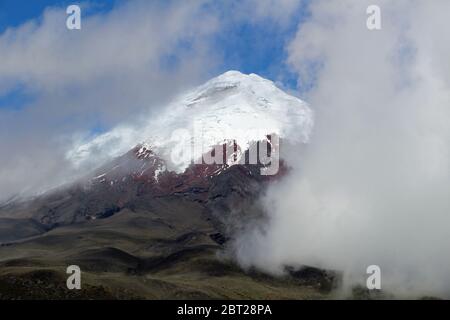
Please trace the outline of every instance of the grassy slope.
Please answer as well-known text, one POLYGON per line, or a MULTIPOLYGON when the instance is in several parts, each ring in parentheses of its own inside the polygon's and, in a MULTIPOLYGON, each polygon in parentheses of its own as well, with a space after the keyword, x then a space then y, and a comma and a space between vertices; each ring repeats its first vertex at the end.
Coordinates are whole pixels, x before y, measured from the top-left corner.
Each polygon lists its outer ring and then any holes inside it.
POLYGON ((0 298, 7 299, 17 298, 28 299, 179 299, 183 298, 218 299, 318 299, 328 297, 314 286, 307 286, 292 278, 278 279, 254 273, 246 273, 230 261, 219 258, 218 253, 224 249, 208 236, 216 231, 199 209, 190 203, 173 203, 165 208, 158 208, 158 214, 150 211, 133 212, 125 210, 107 219, 92 221, 55 229, 43 235, 26 240, 2 245, 0 249, 0 298), (82 272, 82 290, 72 292, 66 288, 66 267, 72 264, 80 265, 82 272))

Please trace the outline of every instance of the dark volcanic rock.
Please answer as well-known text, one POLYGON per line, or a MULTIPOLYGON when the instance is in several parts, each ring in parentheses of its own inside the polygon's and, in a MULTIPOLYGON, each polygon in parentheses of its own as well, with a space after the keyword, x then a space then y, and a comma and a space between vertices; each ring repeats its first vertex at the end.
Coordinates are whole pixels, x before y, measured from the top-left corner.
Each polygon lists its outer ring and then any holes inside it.
MULTIPOLYGON (((4 240, 13 240, 35 235, 62 226, 100 219, 107 219, 125 209, 136 210, 136 208, 152 210, 159 205, 161 199, 181 198, 201 204, 206 214, 205 219, 214 220, 221 232, 227 232, 226 228, 219 227, 229 221, 228 216, 234 212, 251 212, 247 208, 252 204, 269 182, 283 175, 286 169, 281 165, 280 173, 275 176, 260 176, 261 165, 240 164, 232 166, 224 165, 193 164, 180 174, 166 170, 165 162, 146 146, 137 146, 122 156, 99 168, 91 175, 75 184, 55 190, 27 202, 11 204, 6 208, 0 209, 0 217, 11 218, 21 218, 31 222, 28 233, 5 233, 4 240)), ((248 150, 244 155, 248 158, 248 150)))

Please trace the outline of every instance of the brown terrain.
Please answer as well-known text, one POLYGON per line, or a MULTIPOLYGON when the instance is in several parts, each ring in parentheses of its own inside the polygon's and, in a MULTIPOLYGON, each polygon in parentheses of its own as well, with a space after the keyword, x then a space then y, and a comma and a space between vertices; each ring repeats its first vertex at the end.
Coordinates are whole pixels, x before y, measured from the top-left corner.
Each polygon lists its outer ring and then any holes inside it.
POLYGON ((265 218, 255 201, 273 179, 281 179, 287 169, 283 166, 276 177, 260 176, 258 165, 193 165, 181 174, 164 170, 164 161, 147 148, 138 146, 126 154, 98 169, 92 174, 74 184, 53 190, 33 199, 10 202, 0 206, 0 299, 320 299, 332 297, 339 278, 336 273, 308 267, 286 266, 285 276, 276 277, 253 270, 243 270, 234 262, 232 248, 234 234, 244 222, 265 218), (82 270, 82 290, 69 290, 66 286, 66 267, 77 264, 82 270))

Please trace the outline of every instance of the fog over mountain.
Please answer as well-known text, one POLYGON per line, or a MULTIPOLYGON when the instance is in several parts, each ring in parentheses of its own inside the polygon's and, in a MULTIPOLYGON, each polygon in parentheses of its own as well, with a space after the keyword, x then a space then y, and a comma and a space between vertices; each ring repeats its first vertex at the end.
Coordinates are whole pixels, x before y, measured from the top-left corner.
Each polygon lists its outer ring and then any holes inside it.
POLYGON ((346 285, 357 283, 365 285, 367 265, 380 265, 382 274, 382 289, 413 296, 418 293, 450 296, 450 259, 447 254, 450 249, 450 196, 450 62, 450 33, 447 28, 450 5, 447 1, 377 1, 382 11, 382 30, 369 32, 361 15, 370 3, 366 1, 314 1, 311 5, 311 17, 299 30, 289 47, 289 60, 293 68, 299 72, 301 84, 309 83, 311 87, 306 96, 316 115, 315 125, 310 143, 307 148, 291 149, 288 163, 296 169, 284 182, 273 187, 262 200, 266 205, 267 224, 250 225, 235 246, 243 266, 255 265, 263 269, 279 273, 284 264, 307 264, 345 271, 346 285), (314 74, 308 67, 312 65, 319 66, 314 74))

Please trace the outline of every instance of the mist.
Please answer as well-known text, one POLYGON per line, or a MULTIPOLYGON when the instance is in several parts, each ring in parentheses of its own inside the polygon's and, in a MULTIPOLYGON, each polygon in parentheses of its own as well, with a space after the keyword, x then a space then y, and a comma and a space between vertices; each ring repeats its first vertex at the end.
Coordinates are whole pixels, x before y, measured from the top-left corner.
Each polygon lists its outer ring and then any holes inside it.
POLYGON ((292 169, 288 177, 270 188, 262 198, 267 221, 251 223, 236 240, 234 249, 240 264, 245 267, 253 266, 272 273, 281 273, 285 265, 309 265, 343 272, 345 289, 357 284, 365 285, 368 265, 380 265, 382 289, 405 297, 432 295, 450 297, 450 196, 450 30, 448 26, 449 2, 444 0, 430 1, 376 1, 381 8, 382 30, 369 31, 366 27, 366 7, 375 3, 367 1, 318 1, 309 4, 310 15, 286 48, 291 68, 297 72, 300 93, 315 112, 315 125, 310 143, 281 150, 292 169))

